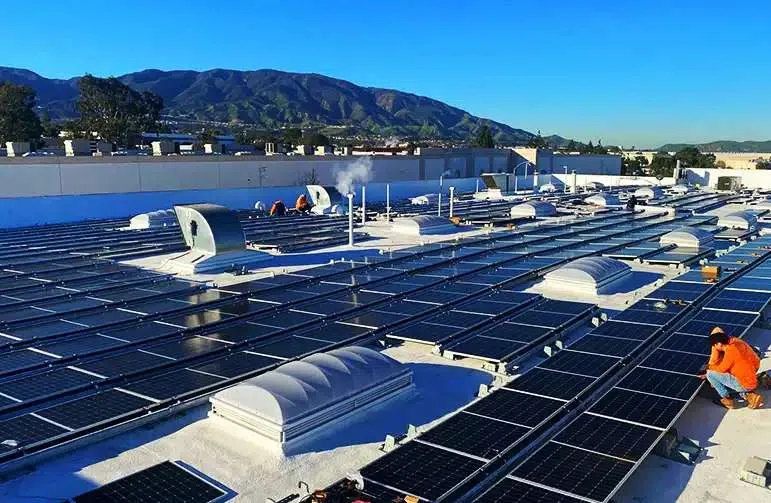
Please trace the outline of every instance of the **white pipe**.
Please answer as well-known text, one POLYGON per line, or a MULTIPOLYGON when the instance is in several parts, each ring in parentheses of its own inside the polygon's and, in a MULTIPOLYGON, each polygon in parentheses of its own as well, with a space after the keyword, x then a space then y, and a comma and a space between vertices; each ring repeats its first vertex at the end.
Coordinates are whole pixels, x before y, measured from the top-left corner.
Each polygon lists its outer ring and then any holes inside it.
POLYGON ((437 215, 440 216, 441 216, 441 210, 442 198, 441 189, 438 195, 438 206, 437 215))
POLYGON ((387 203, 386 209, 386 213, 387 221, 390 221, 390 184, 386 184, 386 205, 387 203))
POLYGON ((362 186, 362 225, 366 224, 366 187, 362 186))
POLYGON ((349 217, 349 246, 354 246, 353 218, 353 193, 348 193, 347 195, 349 203, 348 205, 349 217))
POLYGON ((477 178, 476 182, 476 186, 475 191, 477 194, 479 191, 479 181, 477 178))
POLYGON ((449 204, 449 216, 451 219, 454 215, 454 190, 455 190, 454 186, 449 187, 450 196, 449 194, 450 199, 449 204))

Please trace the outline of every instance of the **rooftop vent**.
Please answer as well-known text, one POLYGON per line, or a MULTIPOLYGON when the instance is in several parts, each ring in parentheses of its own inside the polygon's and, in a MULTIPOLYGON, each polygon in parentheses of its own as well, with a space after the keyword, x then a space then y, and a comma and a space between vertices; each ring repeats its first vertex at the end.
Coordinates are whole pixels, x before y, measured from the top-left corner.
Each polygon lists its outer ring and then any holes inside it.
POLYGON ((683 227, 663 235, 660 239, 661 246, 672 245, 683 248, 699 249, 704 248, 712 242, 714 238, 713 234, 703 229, 692 227, 683 227))
POLYGON ((687 185, 683 184, 678 184, 676 185, 675 185, 671 188, 672 192, 679 194, 685 194, 690 192, 692 188, 687 185))
POLYGON ((586 203, 601 207, 616 206, 620 205, 620 202, 618 198, 615 194, 600 193, 588 197, 584 199, 586 203))
POLYGON ((748 230, 757 224, 757 217, 755 214, 745 211, 737 211, 719 217, 718 225, 736 229, 748 230))
POLYGON ((651 200, 660 198, 664 195, 660 187, 642 187, 637 189, 634 193, 635 197, 645 199, 651 200))
POLYGON ((142 229, 164 227, 177 225, 177 218, 174 210, 170 209, 159 210, 137 215, 131 218, 129 228, 132 229, 142 229))
POLYGON ((552 193, 557 191, 557 187, 552 183, 548 183, 540 186, 538 191, 542 193, 552 193))
POLYGON ((325 214, 334 213, 333 208, 336 209, 341 206, 345 206, 345 196, 340 193, 335 187, 318 185, 307 185, 306 188, 310 196, 311 202, 313 205, 312 212, 318 214, 325 214))
POLYGON ((406 218, 399 218, 395 219, 391 227, 392 231, 404 235, 417 236, 449 233, 458 231, 456 226, 447 219, 436 215, 422 215, 406 218))
POLYGON ((571 262, 545 275, 543 286, 547 288, 558 289, 575 293, 593 295, 612 293, 616 286, 631 274, 631 268, 626 264, 614 259, 603 257, 584 257, 571 262))
POLYGON ((513 206, 510 211, 511 218, 534 217, 548 217, 556 215, 556 209, 554 205, 545 201, 531 201, 513 206))
POLYGON ((413 205, 426 205, 431 204, 438 201, 438 194, 427 194, 411 198, 410 199, 410 203, 413 205))
POLYGON ((189 251, 169 261, 169 265, 173 268, 185 273, 216 272, 239 269, 271 257, 261 252, 246 249, 245 237, 237 214, 230 209, 217 205, 204 203, 202 204, 176 205, 174 209, 186 244, 190 247, 189 251))
POLYGON ((210 400, 212 406, 210 414, 241 425, 261 435, 269 447, 289 452, 302 443, 330 428, 344 419, 379 404, 412 387, 412 371, 397 361, 371 349, 353 346, 312 355, 295 362, 288 363, 272 371, 215 394, 210 400))

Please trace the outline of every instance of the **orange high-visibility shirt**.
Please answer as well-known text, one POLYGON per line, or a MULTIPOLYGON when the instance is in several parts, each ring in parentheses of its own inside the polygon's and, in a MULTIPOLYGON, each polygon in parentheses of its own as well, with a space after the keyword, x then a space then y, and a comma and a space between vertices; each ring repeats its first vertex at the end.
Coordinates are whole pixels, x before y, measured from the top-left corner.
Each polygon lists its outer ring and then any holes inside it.
POLYGON ((718 351, 713 347, 709 363, 708 369, 717 372, 724 373, 728 373, 734 376, 743 387, 748 390, 754 390, 757 386, 757 372, 759 368, 760 360, 756 353, 747 343, 740 339, 731 337, 723 352, 718 351))

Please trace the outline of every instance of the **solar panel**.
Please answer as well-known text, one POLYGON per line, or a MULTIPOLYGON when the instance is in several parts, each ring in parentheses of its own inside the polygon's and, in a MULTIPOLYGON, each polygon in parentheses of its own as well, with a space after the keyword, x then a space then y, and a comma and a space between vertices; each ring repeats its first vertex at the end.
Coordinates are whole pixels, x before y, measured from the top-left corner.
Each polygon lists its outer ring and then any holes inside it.
POLYGON ((501 480, 489 490, 476 499, 474 503, 582 503, 586 501, 563 494, 554 492, 522 482, 508 478, 505 478, 501 480))
POLYGON ((210 386, 220 383, 222 379, 217 377, 185 369, 183 369, 161 375, 152 377, 132 384, 123 386, 123 388, 145 396, 159 400, 163 400, 181 395, 210 386))
POLYGON ((575 315, 582 314, 594 308, 593 304, 549 299, 544 302, 537 304, 534 308, 540 311, 545 311, 566 314, 571 314, 575 315))
POLYGON ((137 411, 151 404, 153 402, 113 389, 91 395, 41 410, 37 414, 62 425, 75 429, 81 428, 137 411))
POLYGON ((331 345, 330 342, 294 336, 289 336, 269 343, 256 346, 252 349, 255 353, 287 359, 295 358, 313 352, 318 351, 331 345))
POLYGON ((592 335, 603 335, 629 339, 633 339, 642 341, 651 337, 659 328, 655 326, 630 323, 620 322, 611 320, 591 330, 592 335))
POLYGON ((746 277, 742 277, 731 283, 728 289, 732 291, 735 290, 742 290, 764 292, 771 293, 771 285, 766 278, 746 277))
POLYGON ((720 324, 728 324, 746 326, 751 326, 758 320, 758 315, 754 313, 744 313, 723 311, 703 310, 697 314, 695 319, 698 321, 706 321, 717 325, 720 324))
POLYGON ((675 333, 668 338, 661 346, 662 349, 674 350, 709 356, 711 352, 711 347, 708 338, 699 336, 684 334, 686 333, 675 333))
POLYGON ((567 375, 560 372, 556 372, 536 367, 527 372, 504 386, 506 389, 519 390, 545 396, 566 400, 570 400, 574 398, 593 384, 597 380, 594 378, 575 375, 567 375))
POLYGON ((531 429, 461 411, 443 422, 420 435, 419 440, 487 459, 493 458, 501 452, 522 438, 531 429))
POLYGON ((495 326, 491 330, 486 330, 483 334, 487 336, 492 337, 527 343, 531 343, 541 339, 554 329, 547 327, 537 327, 530 325, 526 325, 507 322, 495 326))
POLYGON ((0 372, 8 372, 13 370, 43 363, 49 360, 51 357, 26 349, 22 349, 16 351, 0 354, 0 372))
POLYGON ((506 389, 501 389, 474 403, 465 410, 469 412, 529 427, 534 427, 547 419, 557 411, 564 406, 565 402, 553 399, 520 393, 506 389))
POLYGON ((351 324, 368 327, 375 329, 385 327, 407 319, 406 316, 393 313, 378 312, 373 310, 367 310, 353 317, 340 320, 342 323, 351 324))
POLYGON ((617 388, 613 388, 588 410, 590 412, 664 429, 667 428, 684 407, 684 401, 617 388))
MULTIPOLYGON (((706 337, 708 337, 712 329, 716 327, 716 324, 708 321, 691 320, 678 329, 678 332, 686 333, 706 337)), ((739 336, 745 331, 747 327, 724 324, 718 325, 730 336, 739 336)))
POLYGON ((550 487, 603 502, 615 489, 635 464, 598 454, 554 443, 548 442, 514 470, 512 475, 550 487))
POLYGON ((424 320, 424 323, 429 323, 451 327, 464 328, 470 328, 474 326, 485 322, 489 320, 491 316, 464 312, 453 310, 452 311, 441 313, 424 320))
POLYGON ((553 439, 558 442, 624 459, 631 462, 636 462, 645 455, 650 446, 654 444, 661 434, 660 430, 588 414, 581 414, 553 439))
POLYGON ((55 437, 68 432, 64 429, 34 416, 28 414, 1 421, 0 423, 0 452, 7 451, 13 449, 13 444, 5 441, 11 441, 15 442, 17 446, 21 447, 55 437))
MULTIPOLYGON (((763 311, 768 304, 768 300, 749 300, 726 297, 717 297, 706 304, 704 308, 709 309, 732 311, 738 311, 748 313, 759 313, 763 311)), ((755 292, 746 292, 750 294, 755 292)))
POLYGON ((360 473, 364 478, 405 492, 405 493, 433 500, 441 497, 472 475, 484 465, 482 461, 423 443, 412 441, 402 446, 361 469, 360 473))
POLYGON ((286 310, 280 311, 275 315, 271 316, 261 316, 252 320, 253 321, 260 324, 286 329, 295 327, 314 321, 319 320, 321 316, 312 314, 304 313, 292 310, 286 310))
POLYGON ((41 397, 59 392, 68 389, 86 385, 98 379, 90 375, 66 368, 62 368, 51 371, 33 375, 29 375, 22 378, 0 384, 0 391, 4 394, 20 400, 28 400, 41 397))
POLYGON ((634 310, 628 309, 616 315, 613 319, 618 321, 622 321, 646 324, 648 325, 661 326, 666 325, 672 319, 672 315, 670 313, 641 310, 634 310))
POLYGON ((664 303, 661 301, 649 299, 643 299, 638 301, 637 301, 628 307, 627 310, 650 311, 661 313, 668 313, 673 316, 681 312, 685 307, 684 305, 669 303, 664 303))
POLYGON ((455 307, 455 311, 459 311, 483 314, 494 316, 502 314, 515 308, 517 305, 509 305, 505 303, 493 301, 476 299, 469 302, 466 302, 455 307))
POLYGON ((465 328, 450 327, 441 325, 418 322, 392 330, 388 332, 387 337, 392 338, 422 342, 427 342, 438 343, 466 330, 465 328))
POLYGON ((211 374, 228 378, 233 378, 249 372, 254 372, 272 367, 281 362, 282 360, 265 356, 258 355, 245 352, 238 352, 226 357, 218 359, 212 362, 193 367, 194 369, 211 374))
POLYGON ((532 309, 509 319, 509 322, 542 327, 556 328, 566 324, 576 317, 572 314, 565 314, 550 312, 543 312, 532 309))
POLYGON ((376 307, 375 312, 386 312, 405 315, 416 315, 424 313, 436 307, 432 305, 424 303, 405 300, 401 300, 376 307))
POLYGON ((537 366, 541 368, 550 369, 572 374, 577 374, 592 377, 599 377, 620 361, 616 358, 592 354, 567 351, 560 351, 554 356, 549 358, 537 366))
POLYGON ((209 339, 195 336, 191 336, 180 340, 176 340, 152 346, 146 349, 152 353, 176 359, 182 359, 194 357, 209 352, 227 348, 227 344, 209 339))
POLYGON ((634 339, 622 339, 597 335, 587 335, 579 340, 575 343, 570 345, 568 349, 572 351, 578 351, 603 355, 622 357, 628 356, 633 351, 643 343, 634 339))
POLYGON ((701 355, 668 350, 664 349, 658 349, 641 363, 642 366, 687 374, 696 374, 703 370, 707 363, 708 358, 701 355))
POLYGON ((703 381, 696 377, 682 374, 673 373, 661 370, 638 367, 636 367, 620 381, 617 387, 629 389, 635 391, 640 391, 657 395, 685 400, 689 399, 699 388, 703 381))
POLYGON ((519 342, 511 341, 483 336, 479 335, 465 340, 448 348, 453 354, 476 357, 494 361, 502 361, 514 352, 527 346, 527 344, 519 342))
POLYGON ((74 503, 120 503, 160 501, 167 503, 210 503, 228 494, 224 491, 185 469, 169 461, 161 463, 82 494, 74 498, 74 503))

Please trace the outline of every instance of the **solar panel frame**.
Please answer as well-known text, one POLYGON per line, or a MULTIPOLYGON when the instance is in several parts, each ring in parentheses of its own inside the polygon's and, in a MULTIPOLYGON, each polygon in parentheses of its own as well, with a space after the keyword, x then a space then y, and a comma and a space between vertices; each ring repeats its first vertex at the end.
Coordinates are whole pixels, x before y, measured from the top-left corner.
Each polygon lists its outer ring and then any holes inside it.
POLYGON ((581 375, 598 378, 606 373, 613 367, 619 364, 621 360, 618 358, 608 356, 568 351, 560 351, 553 356, 540 363, 537 367, 547 369, 559 371, 569 374, 581 375))
POLYGON ((648 426, 664 430, 668 429, 684 408, 685 401, 651 394, 613 387, 589 408, 588 412, 648 426))
POLYGON ((675 373, 662 370, 640 367, 634 367, 616 386, 617 388, 650 393, 656 395, 683 400, 688 400, 699 390, 703 382, 695 376, 675 373))
POLYGON ((597 378, 576 375, 566 376, 564 373, 536 367, 513 380, 504 386, 505 389, 518 390, 546 397, 555 398, 568 401, 577 397, 588 390, 593 385, 597 382, 597 378))
POLYGON ((509 389, 502 388, 471 404, 464 411, 527 427, 536 427, 552 417, 565 406, 566 401, 523 393, 509 389))
POLYGON ((664 349, 656 349, 646 358, 643 361, 640 365, 646 367, 693 375, 697 374, 705 368, 708 359, 702 355, 664 349))

